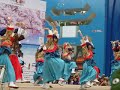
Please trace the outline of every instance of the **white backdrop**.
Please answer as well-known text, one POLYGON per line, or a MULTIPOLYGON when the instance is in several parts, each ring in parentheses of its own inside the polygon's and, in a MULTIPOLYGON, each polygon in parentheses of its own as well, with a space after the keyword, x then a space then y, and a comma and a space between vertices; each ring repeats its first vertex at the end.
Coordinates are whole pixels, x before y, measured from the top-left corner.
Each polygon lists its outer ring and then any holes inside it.
POLYGON ((79 29, 79 27, 77 26, 62 26, 61 29, 61 37, 64 38, 73 38, 77 37, 77 32, 79 29))

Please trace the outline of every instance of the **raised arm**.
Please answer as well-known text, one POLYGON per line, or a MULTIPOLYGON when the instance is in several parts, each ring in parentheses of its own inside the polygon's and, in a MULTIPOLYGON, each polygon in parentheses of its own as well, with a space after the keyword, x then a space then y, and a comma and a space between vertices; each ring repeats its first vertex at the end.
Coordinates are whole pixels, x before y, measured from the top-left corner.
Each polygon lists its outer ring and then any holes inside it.
POLYGON ((57 26, 55 22, 51 22, 53 32, 56 36, 58 33, 58 31, 57 26))

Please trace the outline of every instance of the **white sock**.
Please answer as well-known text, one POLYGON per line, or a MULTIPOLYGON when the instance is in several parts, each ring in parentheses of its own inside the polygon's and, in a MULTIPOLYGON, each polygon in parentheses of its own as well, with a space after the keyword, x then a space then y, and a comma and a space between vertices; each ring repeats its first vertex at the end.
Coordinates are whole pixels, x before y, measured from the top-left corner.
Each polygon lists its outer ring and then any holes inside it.
POLYGON ((42 86, 43 89, 48 89, 49 87, 47 83, 44 83, 42 86))
POLYGON ((86 84, 87 85, 91 86, 91 84, 89 80, 86 84))
POLYGON ((98 82, 99 82, 97 78, 93 81, 98 82))
POLYGON ((73 68, 71 72, 71 73, 75 73, 75 68, 73 68))
POLYGON ((64 79, 62 78, 58 79, 61 81, 64 81, 64 79))
POLYGON ((9 86, 17 86, 13 83, 15 82, 11 82, 10 81, 9 86))

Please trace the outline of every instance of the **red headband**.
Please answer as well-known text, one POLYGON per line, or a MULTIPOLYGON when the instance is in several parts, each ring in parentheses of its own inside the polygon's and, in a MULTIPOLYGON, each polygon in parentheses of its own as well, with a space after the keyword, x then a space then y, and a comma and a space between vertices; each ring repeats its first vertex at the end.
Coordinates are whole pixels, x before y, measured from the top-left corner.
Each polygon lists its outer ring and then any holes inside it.
POLYGON ((12 31, 15 29, 12 27, 7 27, 7 30, 12 31))
POLYGON ((47 38, 52 38, 54 36, 52 35, 47 35, 47 38))
POLYGON ((86 46, 86 43, 85 43, 80 46, 82 47, 86 46))
POLYGON ((69 45, 67 44, 65 44, 64 47, 64 49, 69 45))

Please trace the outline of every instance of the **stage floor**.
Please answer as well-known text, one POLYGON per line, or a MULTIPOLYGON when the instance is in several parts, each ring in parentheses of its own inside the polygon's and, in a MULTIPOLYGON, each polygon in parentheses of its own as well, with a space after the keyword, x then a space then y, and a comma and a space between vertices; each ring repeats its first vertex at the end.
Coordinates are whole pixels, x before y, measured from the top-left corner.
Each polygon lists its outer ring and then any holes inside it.
MULTIPOLYGON (((54 87, 46 90, 79 90, 80 90, 80 86, 78 85, 66 85, 62 86, 54 84, 52 86, 54 87)), ((31 83, 17 83, 17 84, 19 87, 19 89, 16 89, 17 90, 44 90, 46 89, 43 89, 39 86, 35 86, 31 83)), ((85 89, 88 90, 110 90, 110 87, 108 86, 94 86, 90 88, 85 89)), ((7 89, 6 85, 5 88, 2 90, 7 90, 7 89)), ((9 89, 11 90, 15 90, 15 89, 9 89)), ((1 89, 0 88, 0 90, 1 90, 1 89)))

